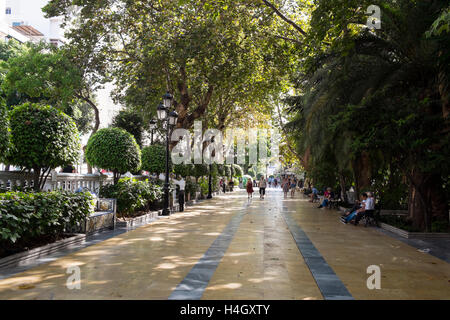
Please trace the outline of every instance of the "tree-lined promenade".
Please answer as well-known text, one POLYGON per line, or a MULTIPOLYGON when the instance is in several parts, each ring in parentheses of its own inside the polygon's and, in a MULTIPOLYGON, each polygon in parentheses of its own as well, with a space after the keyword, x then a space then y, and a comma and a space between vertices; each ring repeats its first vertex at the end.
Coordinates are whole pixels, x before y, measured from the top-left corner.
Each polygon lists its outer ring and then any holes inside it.
MULTIPOLYGON (((304 197, 294 191, 298 189, 314 201, 320 196, 324 207, 343 208, 351 212, 364 212, 367 203, 378 219, 402 230, 442 238, 449 233, 450 156, 449 125, 449 80, 450 8, 446 0, 391 1, 289 0, 177 0, 155 1, 95 0, 50 0, 42 9, 47 18, 63 17, 67 42, 59 47, 43 43, 0 42, 0 162, 8 170, 33 176, 33 182, 20 186, 10 180, 0 186, 0 257, 64 238, 70 230, 78 230, 93 213, 97 197, 117 200, 117 215, 125 221, 161 209, 167 214, 169 197, 183 199, 211 198, 213 192, 227 192, 238 186, 250 190, 262 181, 282 183, 287 197, 284 203, 276 196, 284 221, 271 216, 266 205, 257 206, 267 223, 289 228, 294 237, 300 234, 280 208, 287 205, 289 190, 295 203, 304 197), (47 192, 45 186, 55 170, 73 172, 75 167, 86 164, 90 173, 112 175, 112 184, 101 185, 97 190, 80 187, 76 193, 59 190, 47 192), (102 123, 96 94, 107 85, 112 86, 111 97, 122 109, 108 123, 102 123), (232 139, 227 140, 225 134, 231 132, 232 139), (210 163, 210 158, 224 162, 210 163)), ((307 229, 316 222, 301 203, 290 208, 308 219, 307 229)), ((340 297, 347 297, 346 288, 358 297, 360 289, 345 282, 340 297)), ((225 214, 228 208, 213 201, 217 215, 225 214)), ((298 267, 299 257, 284 257, 298 267)), ((319 221, 332 229, 333 223, 326 219, 319 221)), ((316 287, 311 286, 311 296, 316 297, 316 287)), ((320 245, 320 237, 310 236, 320 245)), ((415 260, 418 255, 412 253, 408 257, 415 260)), ((325 252, 333 251, 324 243, 325 252)), ((242 218, 236 209, 236 221, 242 218)), ((373 250, 386 250, 382 245, 373 250)), ((205 248, 193 254, 207 252, 205 248)), ((240 232, 233 224, 230 229, 240 232)))

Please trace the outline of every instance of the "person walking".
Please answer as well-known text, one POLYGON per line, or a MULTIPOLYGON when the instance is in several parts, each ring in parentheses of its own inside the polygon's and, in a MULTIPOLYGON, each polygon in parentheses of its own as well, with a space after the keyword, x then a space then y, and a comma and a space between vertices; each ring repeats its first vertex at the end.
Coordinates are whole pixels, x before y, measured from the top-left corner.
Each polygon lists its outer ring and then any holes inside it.
POLYGON ((290 187, 290 180, 289 180, 286 178, 285 177, 281 185, 282 188, 284 193, 284 197, 286 200, 290 187))
POLYGON ((259 183, 259 187, 260 199, 264 200, 263 199, 265 198, 265 194, 267 185, 267 182, 264 177, 262 177, 259 183))
POLYGON ((291 182, 290 186, 291 192, 291 197, 294 197, 295 195, 295 191, 297 186, 297 182, 294 178, 291 182))
POLYGON ((178 184, 179 188, 180 188, 178 197, 179 203, 179 211, 182 212, 184 211, 185 197, 185 181, 182 176, 181 179, 177 181, 178 180, 174 180, 175 183, 178 184))
POLYGON ((246 188, 248 195, 248 199, 252 198, 253 192, 254 192, 253 187, 253 183, 251 179, 248 179, 247 182, 246 188))

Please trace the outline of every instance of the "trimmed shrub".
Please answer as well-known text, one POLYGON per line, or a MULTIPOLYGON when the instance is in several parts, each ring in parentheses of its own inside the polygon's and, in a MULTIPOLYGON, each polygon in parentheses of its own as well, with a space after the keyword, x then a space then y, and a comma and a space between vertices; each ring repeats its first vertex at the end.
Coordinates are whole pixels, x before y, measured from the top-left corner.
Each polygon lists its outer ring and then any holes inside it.
POLYGON ((94 211, 92 194, 88 193, 74 193, 63 191, 55 191, 51 192, 33 193, 14 192, 0 193, 0 241, 3 247, 18 241, 26 242, 38 238, 43 235, 50 236, 60 235, 73 229, 74 228, 78 229, 89 215, 94 211))
POLYGON ((231 165, 225 165, 224 168, 224 175, 228 178, 232 177, 231 176, 231 165))
MULTIPOLYGON (((151 174, 155 173, 158 174, 165 173, 166 154, 166 150, 165 146, 156 144, 143 148, 142 153, 142 170, 148 171, 151 174)), ((172 170, 172 163, 170 155, 169 158, 169 172, 173 171, 172 170)))
POLYGON ((197 194, 195 193, 200 191, 200 188, 198 184, 192 181, 188 180, 186 181, 185 192, 186 194, 190 194, 191 199, 194 199, 196 195, 197 194))
POLYGON ((46 181, 46 170, 77 163, 80 158, 81 145, 77 128, 75 124, 70 117, 58 110, 50 106, 44 106, 36 104, 26 103, 13 109, 10 114, 11 144, 8 161, 11 164, 23 167, 27 169, 33 169, 34 175, 34 187, 36 191, 40 190, 44 185, 46 181))
POLYGON ((253 178, 257 177, 256 176, 256 172, 254 168, 250 168, 248 171, 248 175, 249 175, 253 178))
POLYGON ((242 168, 238 165, 236 164, 232 164, 233 168, 233 176, 236 177, 241 177, 243 176, 243 172, 242 168))
POLYGON ((225 165, 223 164, 217 164, 217 169, 219 177, 220 176, 224 176, 225 174, 225 165))
POLYGON ((198 181, 198 178, 205 176, 209 174, 209 166, 205 164, 195 164, 194 166, 193 175, 198 181))
POLYGON ((129 133, 122 129, 116 128, 106 128, 98 131, 89 139, 86 149, 86 158, 88 163, 92 166, 108 170, 114 172, 114 185, 118 182, 121 174, 125 174, 127 172, 135 172, 141 167, 141 151, 134 137, 129 133))
POLYGON ((176 164, 178 165, 174 165, 174 170, 173 170, 175 174, 184 178, 191 175, 191 173, 193 170, 193 165, 187 164, 189 165, 183 164, 176 164))
POLYGON ((201 177, 198 182, 200 189, 202 195, 204 196, 208 194, 209 188, 209 182, 208 178, 202 177, 201 177))
POLYGON ((0 162, 5 160, 9 144, 9 125, 7 117, 7 112, 5 107, 1 104, 1 99, 0 101, 0 162))
POLYGON ((122 216, 131 216, 138 210, 148 211, 151 204, 161 200, 163 192, 161 186, 149 182, 148 180, 144 181, 139 181, 129 178, 124 178, 119 180, 117 184, 102 186, 99 193, 101 198, 113 198, 117 199, 117 212, 122 216))

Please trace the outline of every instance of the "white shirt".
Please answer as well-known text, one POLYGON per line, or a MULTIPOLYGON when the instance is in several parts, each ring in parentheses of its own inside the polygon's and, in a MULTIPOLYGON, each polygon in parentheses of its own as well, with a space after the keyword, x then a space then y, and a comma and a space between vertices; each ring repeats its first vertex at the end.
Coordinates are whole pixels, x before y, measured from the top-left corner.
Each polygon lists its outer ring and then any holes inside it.
POLYGON ((179 185, 180 189, 180 191, 184 191, 185 189, 185 184, 186 184, 184 180, 185 179, 180 179, 182 180, 174 180, 175 183, 179 185))
POLYGON ((375 209, 374 204, 374 198, 372 197, 368 197, 366 201, 365 202, 365 210, 373 210, 375 209))

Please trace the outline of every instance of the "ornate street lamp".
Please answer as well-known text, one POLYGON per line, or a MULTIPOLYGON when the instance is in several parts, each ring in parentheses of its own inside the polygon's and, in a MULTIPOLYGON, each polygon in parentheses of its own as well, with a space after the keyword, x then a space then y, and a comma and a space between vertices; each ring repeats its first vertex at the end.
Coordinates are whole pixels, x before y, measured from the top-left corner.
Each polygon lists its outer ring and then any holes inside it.
MULTIPOLYGON (((210 163, 209 166, 209 175, 208 192, 207 199, 212 199, 212 163, 210 163)), ((216 137, 212 137, 211 139, 211 143, 214 143, 214 138, 216 137)), ((211 154, 211 156, 216 156, 213 154, 211 154)), ((215 149, 214 152, 215 154, 215 149)))
POLYGON ((154 133, 155 128, 156 130, 157 125, 157 121, 152 119, 150 122, 151 138, 151 145, 153 145, 154 139, 153 140, 154 133))
POLYGON ((169 140, 171 128, 175 126, 178 119, 178 115, 176 111, 170 111, 171 107, 172 107, 173 97, 168 91, 163 97, 163 102, 157 108, 157 115, 159 120, 166 124, 166 154, 165 173, 164 196, 164 205, 162 215, 166 216, 170 215, 169 204, 169 189, 170 185, 169 180, 169 140))

